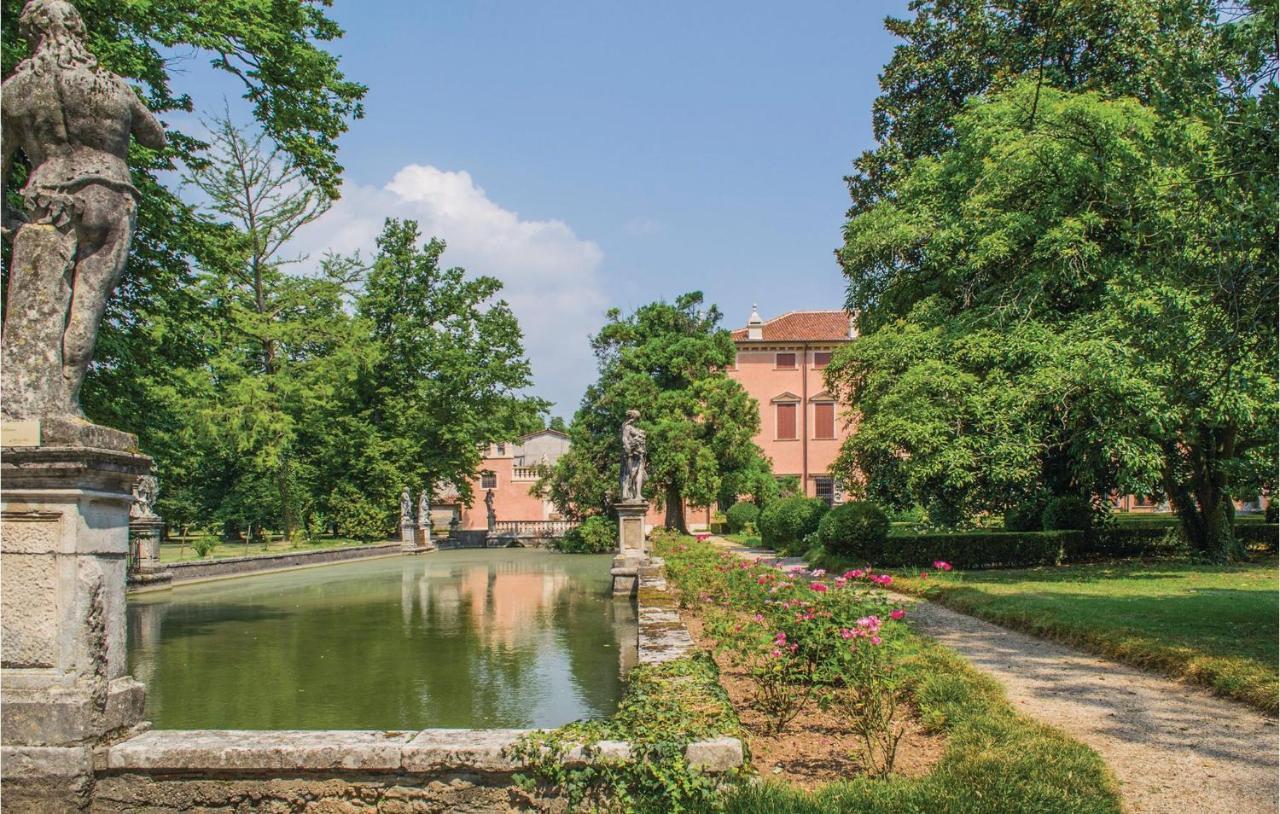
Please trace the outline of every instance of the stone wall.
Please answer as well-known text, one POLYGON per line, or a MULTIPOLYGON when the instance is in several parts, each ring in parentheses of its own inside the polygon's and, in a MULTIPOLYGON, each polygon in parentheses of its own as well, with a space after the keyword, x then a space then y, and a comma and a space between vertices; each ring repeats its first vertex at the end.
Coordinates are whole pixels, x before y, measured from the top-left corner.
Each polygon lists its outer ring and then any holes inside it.
MULTIPOLYGON (((167 567, 174 577, 171 584, 244 575, 259 572, 283 570, 367 558, 396 555, 400 554, 400 542, 313 551, 303 551, 274 554, 172 563, 167 567)), ((148 590, 141 586, 134 590, 148 590)))

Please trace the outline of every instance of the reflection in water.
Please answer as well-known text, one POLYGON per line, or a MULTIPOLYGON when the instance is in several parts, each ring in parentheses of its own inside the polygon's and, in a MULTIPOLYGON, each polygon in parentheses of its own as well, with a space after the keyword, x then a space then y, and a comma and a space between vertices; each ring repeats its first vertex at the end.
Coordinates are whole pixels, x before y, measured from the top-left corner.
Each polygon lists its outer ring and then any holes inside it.
POLYGON ((128 609, 130 671, 148 686, 147 717, 159 728, 378 728, 556 726, 574 719, 611 715, 621 694, 624 672, 635 662, 636 618, 633 604, 612 599, 609 592, 609 557, 507 549, 439 552, 421 556, 359 562, 189 586, 131 598, 128 609))

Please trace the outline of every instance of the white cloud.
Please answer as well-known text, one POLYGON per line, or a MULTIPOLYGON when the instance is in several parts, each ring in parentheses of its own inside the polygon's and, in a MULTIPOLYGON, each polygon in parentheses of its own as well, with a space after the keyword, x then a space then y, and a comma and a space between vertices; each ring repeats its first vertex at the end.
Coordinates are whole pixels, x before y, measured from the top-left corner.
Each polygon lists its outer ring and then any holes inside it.
POLYGON ((526 220, 490 199, 466 171, 453 172, 413 163, 402 168, 383 188, 345 184, 342 197, 329 212, 300 232, 290 249, 309 255, 313 267, 326 250, 345 255, 358 250, 372 257, 375 239, 387 217, 416 219, 425 240, 435 235, 448 243, 444 264, 465 267, 469 273, 495 276, 505 283, 501 296, 511 305, 525 334, 525 346, 533 366, 536 393, 557 403, 554 412, 569 418, 587 384, 595 378, 595 363, 587 339, 602 323, 606 300, 598 273, 604 254, 596 243, 577 237, 569 226, 560 220, 526 220))

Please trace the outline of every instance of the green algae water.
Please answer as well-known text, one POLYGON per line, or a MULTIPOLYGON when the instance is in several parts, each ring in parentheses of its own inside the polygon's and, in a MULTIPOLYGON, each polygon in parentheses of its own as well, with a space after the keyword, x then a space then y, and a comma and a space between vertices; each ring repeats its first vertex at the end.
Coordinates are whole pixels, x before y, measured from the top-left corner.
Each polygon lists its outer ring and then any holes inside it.
POLYGON ((147 685, 147 719, 161 729, 372 729, 554 727, 576 719, 608 717, 622 694, 625 671, 635 660, 636 619, 633 603, 610 597, 609 555, 571 555, 520 549, 450 551, 339 564, 204 583, 130 597, 128 609, 129 671, 147 685))

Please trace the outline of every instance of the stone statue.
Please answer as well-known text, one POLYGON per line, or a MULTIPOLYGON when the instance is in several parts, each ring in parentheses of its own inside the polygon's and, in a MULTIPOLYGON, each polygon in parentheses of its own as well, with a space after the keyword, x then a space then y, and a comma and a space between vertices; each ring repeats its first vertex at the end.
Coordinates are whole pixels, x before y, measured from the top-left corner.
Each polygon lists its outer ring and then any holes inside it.
POLYGON ((132 492, 134 502, 130 509, 130 519, 149 519, 157 517, 153 509, 158 493, 158 483, 156 477, 149 475, 143 475, 138 478, 133 487, 132 492))
POLYGON ((407 486, 402 491, 400 498, 400 522, 402 526, 413 524, 413 512, 411 492, 407 486))
POLYGON ((135 223, 139 192, 132 184, 126 162, 131 133, 144 146, 159 150, 166 142, 162 126, 123 79, 101 68, 84 44, 85 26, 75 7, 65 0, 29 0, 18 18, 19 31, 31 46, 31 56, 17 65, 0 92, 3 128, 3 177, 7 184, 14 154, 21 149, 31 166, 22 194, 25 215, 5 216, 4 231, 13 237, 11 273, 3 327, 2 378, 5 417, 18 419, 51 416, 81 417, 79 391, 92 356, 97 332, 109 297, 123 271, 135 223))
POLYGON ((487 529, 492 532, 496 528, 497 516, 496 516, 494 491, 490 489, 486 491, 484 501, 486 506, 487 516, 487 529))
POLYGON ((430 508, 427 490, 423 489, 420 493, 418 501, 418 526, 421 528, 430 528, 430 508))
POLYGON ((627 412, 627 417, 623 424, 621 436, 623 452, 621 474, 621 501, 644 501, 643 490, 646 473, 647 445, 646 433, 636 425, 640 413, 634 409, 627 412))

